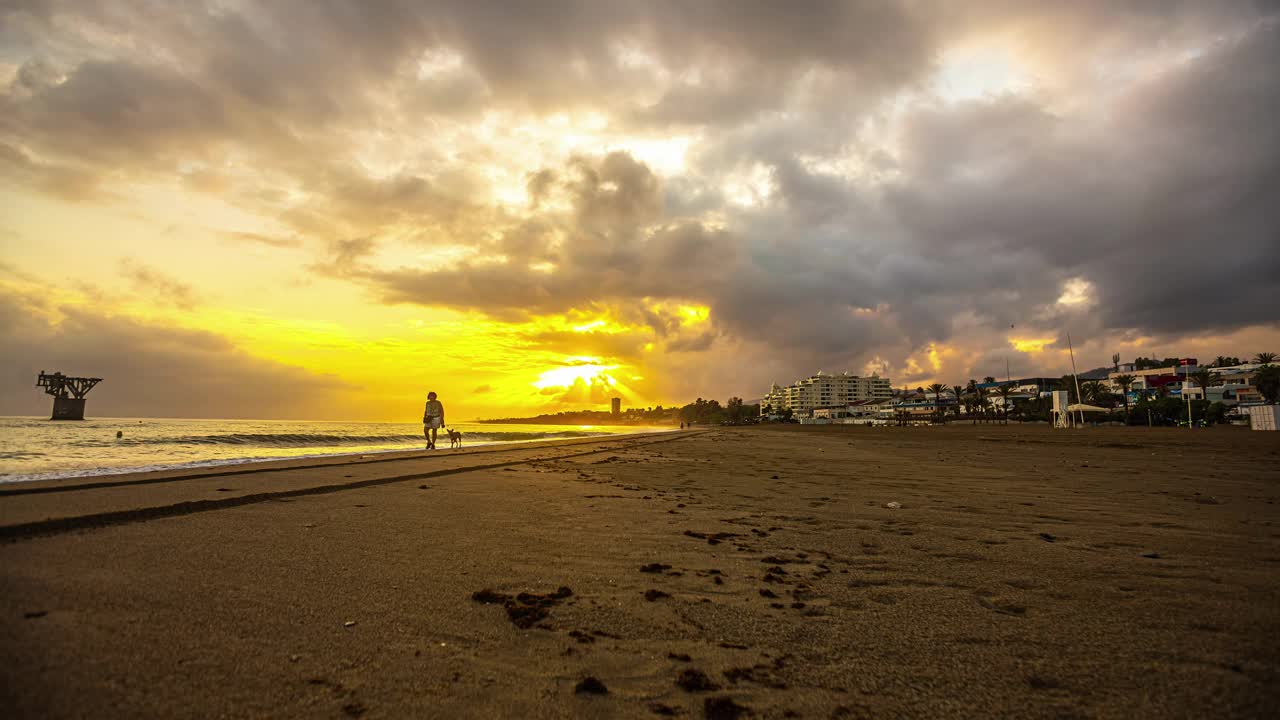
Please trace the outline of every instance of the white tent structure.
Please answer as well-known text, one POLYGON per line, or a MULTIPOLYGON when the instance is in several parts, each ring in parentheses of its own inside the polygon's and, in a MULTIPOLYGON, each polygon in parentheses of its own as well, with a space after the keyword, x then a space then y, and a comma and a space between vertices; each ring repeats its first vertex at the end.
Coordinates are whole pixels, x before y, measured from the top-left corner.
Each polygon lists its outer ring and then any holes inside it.
POLYGON ((1067 405, 1067 412, 1109 412, 1106 408, 1081 403, 1067 405))

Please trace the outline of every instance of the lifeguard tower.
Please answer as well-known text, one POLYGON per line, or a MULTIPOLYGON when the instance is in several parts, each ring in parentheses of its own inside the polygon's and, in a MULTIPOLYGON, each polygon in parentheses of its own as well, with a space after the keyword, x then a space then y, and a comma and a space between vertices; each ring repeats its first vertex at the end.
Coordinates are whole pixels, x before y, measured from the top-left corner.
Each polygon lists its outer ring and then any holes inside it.
POLYGON ((1053 421, 1052 427, 1056 429, 1061 428, 1068 428, 1072 426, 1071 414, 1069 410, 1069 396, 1068 391, 1052 391, 1050 394, 1052 398, 1052 408, 1051 412, 1053 421))

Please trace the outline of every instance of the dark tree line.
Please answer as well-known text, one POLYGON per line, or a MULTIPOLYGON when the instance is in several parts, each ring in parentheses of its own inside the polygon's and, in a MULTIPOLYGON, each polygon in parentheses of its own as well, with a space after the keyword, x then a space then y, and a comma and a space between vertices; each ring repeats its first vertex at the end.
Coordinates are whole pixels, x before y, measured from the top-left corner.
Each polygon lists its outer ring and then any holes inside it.
POLYGON ((679 409, 680 420, 686 423, 699 424, 741 423, 754 421, 760 414, 760 406, 756 404, 747 405, 740 397, 731 397, 723 407, 717 400, 705 400, 699 397, 693 402, 679 409))

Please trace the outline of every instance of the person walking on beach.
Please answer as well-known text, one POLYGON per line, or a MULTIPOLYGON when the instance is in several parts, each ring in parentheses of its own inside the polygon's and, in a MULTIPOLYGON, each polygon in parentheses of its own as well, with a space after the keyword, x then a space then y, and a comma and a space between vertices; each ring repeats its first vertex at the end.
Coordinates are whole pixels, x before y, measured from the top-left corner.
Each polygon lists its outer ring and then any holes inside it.
POLYGON ((423 419, 424 427, 424 436, 427 441, 427 450, 437 449, 435 447, 438 429, 444 426, 444 411, 442 403, 437 398, 437 394, 433 391, 428 393, 423 419))

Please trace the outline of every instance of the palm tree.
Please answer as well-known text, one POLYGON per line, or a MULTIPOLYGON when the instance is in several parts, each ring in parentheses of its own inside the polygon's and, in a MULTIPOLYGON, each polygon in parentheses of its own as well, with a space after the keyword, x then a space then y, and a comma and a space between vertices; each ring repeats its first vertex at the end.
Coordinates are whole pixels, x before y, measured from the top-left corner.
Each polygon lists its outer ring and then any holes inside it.
POLYGON ((1081 388, 1081 393, 1087 401, 1096 404, 1101 404, 1110 400, 1110 393, 1106 385, 1097 380, 1092 380, 1083 384, 1081 388))
POLYGON ((1253 383, 1255 387, 1268 403, 1275 404, 1280 397, 1280 366, 1267 364, 1254 374, 1253 383))
POLYGON ((1007 424, 1008 419, 1009 401, 1009 396, 1013 389, 1013 383, 1006 383, 998 386, 997 390, 1002 399, 1002 408, 1004 424, 1007 424))
POLYGON ((941 393, 949 389, 946 385, 935 382, 926 388, 927 391, 935 395, 936 410, 939 421, 945 423, 944 415, 942 406, 941 393))
POLYGON ((1265 365, 1271 364, 1275 361, 1277 357, 1276 353, 1268 352, 1260 352, 1254 357, 1253 362, 1258 364, 1265 365))
POLYGON ((970 379, 968 383, 968 392, 972 394, 970 409, 970 414, 974 424, 976 424, 975 410, 985 410, 985 402, 983 390, 978 385, 974 379, 970 379))
POLYGON ((959 385, 950 386, 956 399, 956 403, 954 409, 955 414, 958 420, 961 414, 961 404, 960 400, 964 390, 964 387, 959 385))
POLYGON ((1125 409, 1125 419, 1127 425, 1129 421, 1129 401, 1128 394, 1133 384, 1136 379, 1134 375, 1125 374, 1116 376, 1113 380, 1121 388, 1125 409))
POLYGON ((1207 388, 1217 379, 1217 374, 1207 369, 1200 369, 1190 374, 1190 379, 1196 384, 1200 386, 1203 395, 1203 399, 1208 400, 1207 388))

